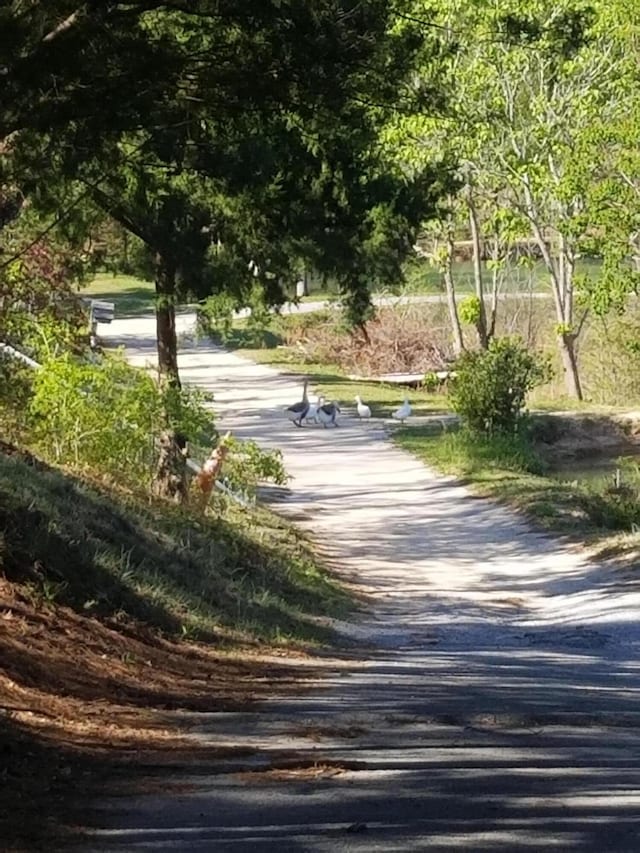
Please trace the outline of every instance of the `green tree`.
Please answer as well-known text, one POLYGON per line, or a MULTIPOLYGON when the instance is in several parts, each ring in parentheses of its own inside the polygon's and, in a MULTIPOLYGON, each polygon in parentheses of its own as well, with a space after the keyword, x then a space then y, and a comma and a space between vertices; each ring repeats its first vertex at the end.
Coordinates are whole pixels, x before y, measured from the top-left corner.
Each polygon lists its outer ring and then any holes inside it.
POLYGON ((417 115, 405 134, 405 147, 417 149, 419 158, 433 146, 433 140, 444 140, 456 159, 462 186, 456 203, 468 211, 477 295, 482 306, 477 325, 481 345, 486 343, 493 323, 485 314, 483 271, 480 257, 490 255, 494 272, 503 269, 509 257, 509 244, 530 234, 547 269, 556 315, 556 335, 569 394, 582 397, 575 345, 587 314, 576 310, 576 291, 589 289, 590 282, 576 274, 579 257, 596 245, 605 254, 602 227, 598 235, 599 208, 610 208, 619 192, 619 183, 603 173, 602 147, 594 142, 593 128, 604 114, 624 115, 625 103, 620 97, 620 75, 633 42, 618 36, 627 10, 623 2, 614 5, 619 26, 616 34, 611 31, 612 11, 607 3, 576 0, 538 0, 524 5, 516 0, 503 0, 481 7, 470 0, 446 0, 433 18, 427 3, 415 2, 411 18, 441 28, 448 55, 447 91, 454 108, 440 120, 417 115), (592 205, 595 180, 600 180, 600 205, 592 205))
POLYGON ((3 103, 4 165, 15 183, 52 214, 63 205, 85 212, 76 200, 88 198, 141 240, 156 282, 159 373, 168 384, 179 385, 175 328, 175 302, 186 294, 204 295, 223 289, 241 295, 254 289, 256 274, 269 305, 283 301, 284 285, 301 259, 341 282, 353 320, 367 315, 370 283, 394 278, 437 191, 431 171, 408 176, 383 157, 376 140, 384 113, 394 105, 419 41, 414 28, 393 31, 394 11, 382 0, 365 4, 326 0, 286 4, 279 0, 238 3, 203 0, 190 2, 97 3, 74 10, 61 3, 49 14, 11 4, 6 21, 16 40, 4 42, 12 98, 3 103), (96 50, 102 51, 109 71, 96 70, 96 50), (33 117, 26 111, 27 98, 36 99, 33 117), (75 66, 68 57, 76 48, 75 66), (44 61, 40 78, 35 68, 44 61))

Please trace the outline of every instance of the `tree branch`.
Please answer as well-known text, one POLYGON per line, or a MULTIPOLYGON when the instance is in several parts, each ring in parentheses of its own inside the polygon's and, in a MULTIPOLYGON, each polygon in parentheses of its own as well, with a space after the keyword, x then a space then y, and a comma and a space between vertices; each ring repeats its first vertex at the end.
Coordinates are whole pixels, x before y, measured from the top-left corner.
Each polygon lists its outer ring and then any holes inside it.
POLYGON ((110 195, 97 187, 94 186, 90 188, 91 196, 97 204, 125 228, 149 246, 152 242, 152 237, 151 232, 147 230, 133 220, 124 206, 110 195))
POLYGON ((43 37, 42 43, 48 44, 72 28, 80 17, 82 12, 86 10, 86 4, 83 4, 79 7, 65 19, 43 37))

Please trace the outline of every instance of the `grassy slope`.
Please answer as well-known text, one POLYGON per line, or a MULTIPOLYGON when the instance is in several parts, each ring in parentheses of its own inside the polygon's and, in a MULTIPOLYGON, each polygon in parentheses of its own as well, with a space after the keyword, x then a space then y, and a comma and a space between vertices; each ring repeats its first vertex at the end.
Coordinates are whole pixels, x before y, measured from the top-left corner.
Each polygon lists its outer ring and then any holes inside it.
MULTIPOLYGON (((87 818, 83 805, 108 784, 127 785, 131 796, 155 774, 166 784, 174 770, 200 763, 227 756, 224 749, 207 751, 183 735, 189 719, 168 714, 175 709, 207 712, 242 709, 254 701, 301 690, 302 669, 261 657, 260 649, 273 650, 273 643, 287 643, 287 655, 296 654, 291 644, 331 641, 332 633, 317 623, 318 614, 344 616, 353 607, 350 597, 319 565, 305 541, 287 524, 267 511, 224 509, 215 517, 192 516, 179 508, 90 483, 0 443, 0 756, 0 836, 3 850, 55 850, 74 824, 82 825, 87 818)), ((314 676, 307 663, 306 677, 314 676)))
POLYGON ((321 630, 306 620, 308 615, 342 612, 348 603, 346 595, 319 566, 307 545, 290 526, 266 510, 225 510, 220 516, 196 517, 177 507, 150 503, 141 497, 98 490, 77 478, 39 463, 31 466, 20 457, 0 454, 0 559, 9 579, 32 581, 33 595, 43 600, 65 604, 82 613, 103 618, 119 614, 142 621, 168 635, 208 639, 228 635, 272 641, 287 638, 304 641, 328 639, 321 630), (19 577, 24 565, 42 567, 34 579, 19 577))

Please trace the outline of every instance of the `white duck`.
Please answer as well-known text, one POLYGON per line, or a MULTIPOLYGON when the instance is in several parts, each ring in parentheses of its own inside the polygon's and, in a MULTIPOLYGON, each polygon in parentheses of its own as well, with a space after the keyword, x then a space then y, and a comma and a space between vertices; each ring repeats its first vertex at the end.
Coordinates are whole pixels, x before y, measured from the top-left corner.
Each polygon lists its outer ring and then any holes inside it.
POLYGON ((328 424, 333 424, 335 428, 338 426, 337 415, 341 411, 338 405, 335 401, 327 404, 319 405, 317 409, 317 417, 320 422, 326 428, 328 424))
POLYGON ((285 411, 288 417, 296 426, 301 427, 303 419, 307 416, 310 405, 307 394, 308 380, 305 378, 302 400, 288 407, 285 411))
POLYGON ((371 416, 371 411, 370 407, 362 402, 361 398, 358 394, 355 398, 357 413, 360 420, 370 420, 371 416))
POLYGON ((404 424, 405 420, 412 415, 412 409, 407 396, 405 397, 402 405, 396 410, 392 413, 392 417, 397 420, 404 424))

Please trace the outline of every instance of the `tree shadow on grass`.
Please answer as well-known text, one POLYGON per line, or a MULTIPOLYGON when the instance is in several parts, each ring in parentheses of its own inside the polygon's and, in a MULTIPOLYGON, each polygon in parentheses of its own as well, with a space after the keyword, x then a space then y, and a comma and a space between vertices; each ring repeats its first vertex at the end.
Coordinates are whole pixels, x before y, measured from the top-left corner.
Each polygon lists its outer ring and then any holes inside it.
POLYGON ((181 509, 96 488, 33 457, 4 447, 0 459, 0 837, 9 849, 51 850, 73 806, 79 823, 91 786, 126 778, 141 762, 167 770, 167 762, 182 760, 193 747, 166 738, 166 726, 173 732, 180 721, 166 715, 175 710, 214 712, 237 710, 276 691, 296 689, 293 668, 252 658, 244 659, 224 653, 224 627, 248 629, 244 639, 269 638, 288 634, 299 640, 327 640, 332 632, 307 621, 307 615, 342 606, 347 597, 316 570, 302 542, 297 543, 282 521, 257 511, 240 525, 230 518, 193 518, 181 509), (189 638, 204 640, 207 645, 176 641, 186 624, 194 626, 189 638))
POLYGON ((93 488, 72 475, 13 457, 0 456, 0 527, 3 543, 3 568, 10 581, 26 584, 35 600, 69 606, 77 613, 104 619, 118 616, 141 622, 170 636, 188 635, 206 641, 219 641, 225 629, 246 630, 256 638, 271 639, 285 635, 304 641, 330 640, 329 636, 309 620, 309 614, 328 613, 345 605, 346 595, 319 570, 304 543, 272 516, 198 518, 185 510, 162 503, 153 504, 131 496, 120 496, 93 488))
POLYGON ((126 288, 119 288, 112 291, 106 291, 94 294, 90 293, 85 294, 87 298, 102 301, 114 302, 116 318, 123 318, 139 316, 141 314, 152 312, 155 306, 155 290, 152 284, 147 286, 134 286, 126 288))

